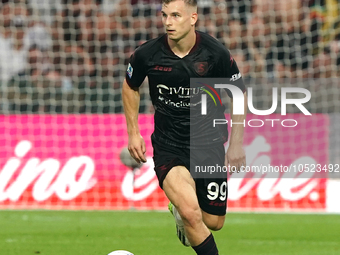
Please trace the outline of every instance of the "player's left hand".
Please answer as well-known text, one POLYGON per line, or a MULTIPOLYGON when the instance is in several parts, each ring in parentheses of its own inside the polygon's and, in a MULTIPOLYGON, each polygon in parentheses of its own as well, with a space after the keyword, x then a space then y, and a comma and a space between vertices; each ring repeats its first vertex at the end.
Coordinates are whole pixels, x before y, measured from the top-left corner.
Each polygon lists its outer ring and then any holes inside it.
POLYGON ((230 174, 235 173, 233 172, 238 172, 240 171, 242 166, 246 166, 246 159, 245 152, 242 146, 242 144, 230 144, 227 151, 225 158, 225 165, 230 168, 229 169, 230 174))

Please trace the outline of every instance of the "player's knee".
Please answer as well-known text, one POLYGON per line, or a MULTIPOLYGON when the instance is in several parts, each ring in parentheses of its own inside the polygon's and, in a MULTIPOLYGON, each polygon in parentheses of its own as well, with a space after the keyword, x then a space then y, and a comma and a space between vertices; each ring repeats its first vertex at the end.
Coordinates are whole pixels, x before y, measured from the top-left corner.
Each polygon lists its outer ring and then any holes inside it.
POLYGON ((189 207, 181 208, 181 210, 179 212, 183 221, 185 225, 190 225, 188 226, 194 227, 202 222, 202 215, 199 206, 195 207, 189 207))

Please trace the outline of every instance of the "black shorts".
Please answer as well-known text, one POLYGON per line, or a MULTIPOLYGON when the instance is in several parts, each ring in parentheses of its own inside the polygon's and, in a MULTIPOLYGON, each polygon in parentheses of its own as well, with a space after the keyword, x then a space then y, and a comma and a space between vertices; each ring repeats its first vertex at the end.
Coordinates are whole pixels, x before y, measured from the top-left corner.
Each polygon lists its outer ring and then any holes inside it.
MULTIPOLYGON (((185 166, 189 172, 190 165, 224 165, 225 156, 225 152, 223 144, 211 148, 195 149, 194 153, 188 149, 170 146, 162 144, 154 139, 152 139, 153 151, 154 155, 153 158, 155 167, 155 171, 161 188, 162 188, 163 182, 168 172, 175 166, 185 166)), ((225 178, 194 178, 196 186, 196 192, 200 208, 205 212, 214 215, 226 215, 228 191, 227 178, 225 175, 225 178)))

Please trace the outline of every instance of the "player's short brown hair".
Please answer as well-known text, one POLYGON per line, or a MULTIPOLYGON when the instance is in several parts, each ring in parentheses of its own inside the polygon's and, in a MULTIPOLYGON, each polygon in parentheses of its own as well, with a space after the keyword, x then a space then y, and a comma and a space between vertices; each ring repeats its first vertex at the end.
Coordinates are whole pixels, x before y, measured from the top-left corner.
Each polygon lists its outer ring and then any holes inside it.
MULTIPOLYGON (((197 7, 197 0, 183 0, 185 4, 186 4, 193 7, 197 7)), ((172 2, 177 0, 162 0, 162 4, 170 4, 168 3, 172 2)))

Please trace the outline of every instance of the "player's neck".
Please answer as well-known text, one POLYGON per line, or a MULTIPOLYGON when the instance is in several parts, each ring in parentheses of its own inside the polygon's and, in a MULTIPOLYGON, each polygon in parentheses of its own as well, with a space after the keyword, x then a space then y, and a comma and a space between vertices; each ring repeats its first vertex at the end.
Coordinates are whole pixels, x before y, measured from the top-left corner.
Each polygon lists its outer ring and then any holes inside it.
POLYGON ((168 38, 168 43, 170 48, 174 54, 181 58, 182 58, 189 54, 191 50, 194 46, 196 42, 196 34, 195 30, 191 31, 190 31, 187 36, 183 38, 178 41, 172 40, 168 38))

